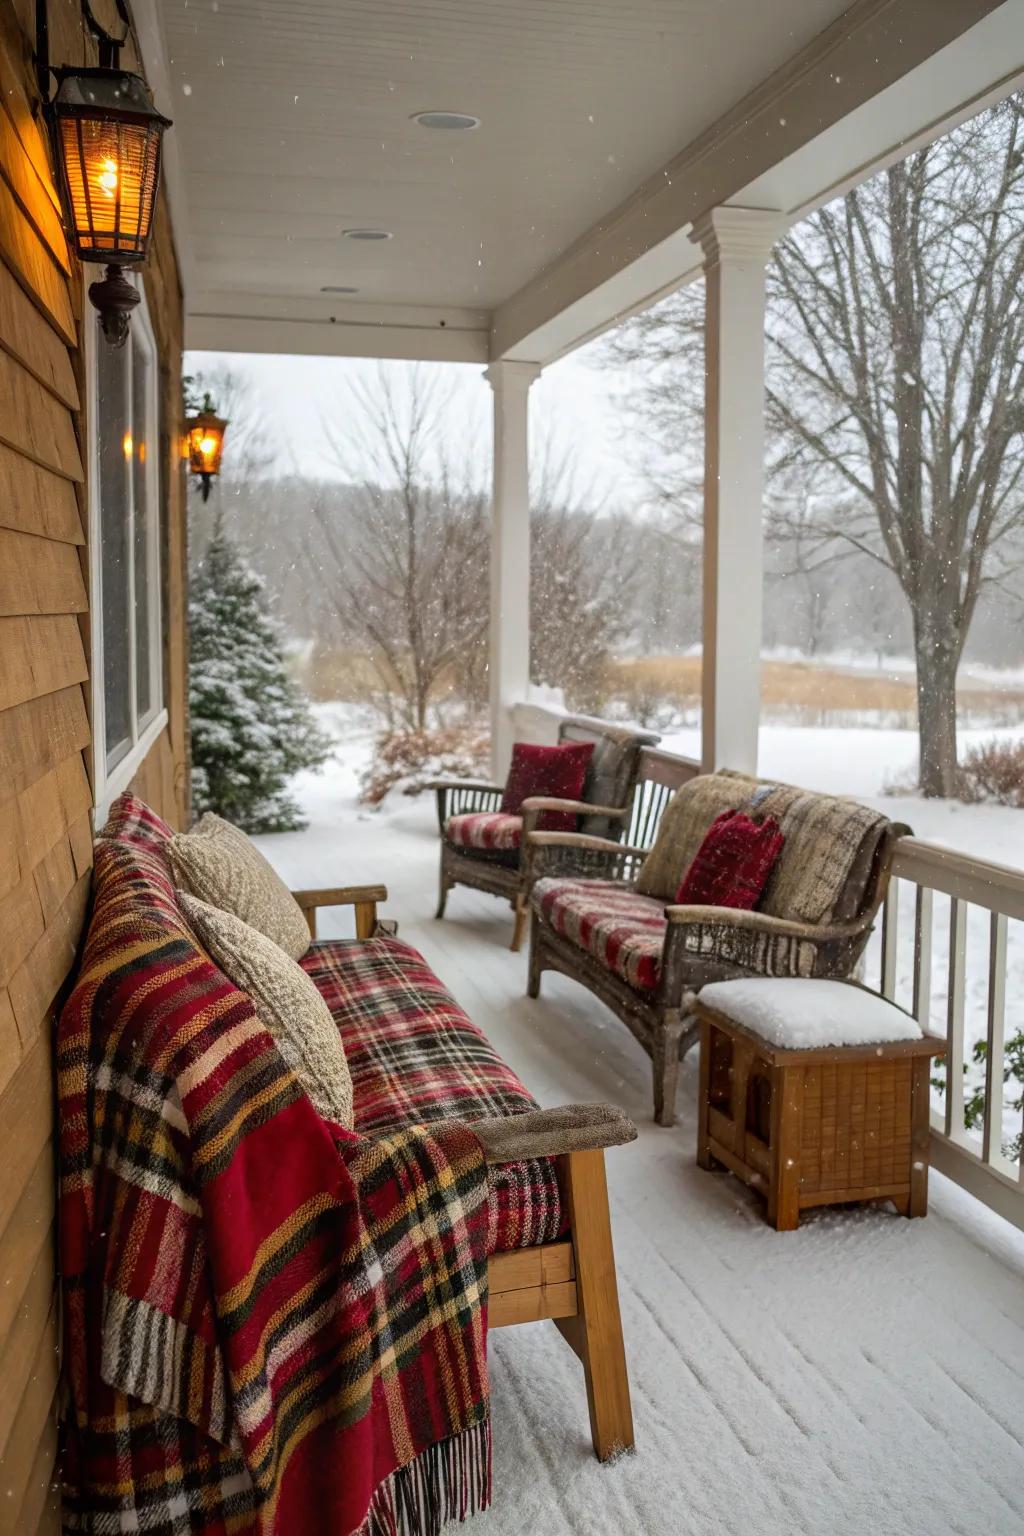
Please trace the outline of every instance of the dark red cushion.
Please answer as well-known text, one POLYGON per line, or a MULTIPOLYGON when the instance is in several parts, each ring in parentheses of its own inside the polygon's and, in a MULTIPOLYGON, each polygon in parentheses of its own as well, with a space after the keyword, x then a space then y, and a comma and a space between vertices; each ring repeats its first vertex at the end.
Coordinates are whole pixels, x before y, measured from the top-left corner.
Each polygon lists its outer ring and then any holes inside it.
MULTIPOLYGON (((580 801, 587 769, 593 749, 593 743, 573 743, 551 747, 524 743, 514 743, 512 751, 512 759, 500 808, 503 813, 516 815, 521 814, 522 802, 529 797, 541 796, 580 801)), ((543 812, 537 826, 546 830, 575 830, 577 818, 569 812, 543 812)))
POLYGON ((756 906, 783 846, 784 838, 777 821, 769 816, 758 824, 742 812, 731 810, 722 813, 712 822, 679 888, 676 899, 679 904, 716 906, 750 910, 756 906))

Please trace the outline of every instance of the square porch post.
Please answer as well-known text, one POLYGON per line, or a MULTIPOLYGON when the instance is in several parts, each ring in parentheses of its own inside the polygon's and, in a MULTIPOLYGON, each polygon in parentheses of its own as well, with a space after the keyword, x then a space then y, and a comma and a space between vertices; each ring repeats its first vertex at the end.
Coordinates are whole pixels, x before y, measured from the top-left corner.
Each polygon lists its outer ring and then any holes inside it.
POLYGON ((764 554, 762 519, 764 475, 764 343, 765 269, 772 247, 787 226, 784 215, 773 211, 721 206, 695 222, 690 238, 702 247, 706 289, 705 350, 706 383, 703 560, 702 761, 704 771, 727 768, 757 773, 764 554))
POLYGON ((485 375, 493 390, 493 483, 490 567, 490 655, 489 664, 492 773, 496 783, 505 781, 512 747, 511 706, 526 699, 530 676, 530 531, 528 420, 529 387, 541 372, 539 365, 529 362, 501 360, 491 364, 485 375))

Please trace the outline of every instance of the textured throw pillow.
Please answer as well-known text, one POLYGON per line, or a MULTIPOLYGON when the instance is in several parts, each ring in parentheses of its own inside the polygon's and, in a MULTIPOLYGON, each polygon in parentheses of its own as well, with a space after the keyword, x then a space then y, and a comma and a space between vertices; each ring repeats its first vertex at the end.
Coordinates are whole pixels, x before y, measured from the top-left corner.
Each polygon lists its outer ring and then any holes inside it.
MULTIPOLYGON (((588 767, 593 750, 593 742, 566 744, 552 747, 516 742, 512 750, 512 758, 500 809, 504 814, 520 815, 523 801, 533 795, 580 801, 588 767)), ((543 812, 538 821, 539 829, 575 831, 577 817, 567 812, 543 812)))
POLYGON ((208 811, 190 833, 174 835, 167 847, 178 888, 238 918, 280 946, 295 961, 309 950, 310 931, 302 911, 278 875, 244 832, 208 811))
POLYGON ((758 824, 741 811, 728 810, 715 817, 678 889, 676 899, 679 904, 724 907, 751 911, 756 906, 783 846, 784 839, 774 818, 768 817, 758 824))
POLYGON ((249 996, 257 1014, 316 1109, 323 1117, 351 1130, 353 1123, 352 1083, 340 1034, 329 1010, 311 979, 277 944, 236 917, 186 893, 179 893, 180 906, 200 943, 231 982, 249 996))

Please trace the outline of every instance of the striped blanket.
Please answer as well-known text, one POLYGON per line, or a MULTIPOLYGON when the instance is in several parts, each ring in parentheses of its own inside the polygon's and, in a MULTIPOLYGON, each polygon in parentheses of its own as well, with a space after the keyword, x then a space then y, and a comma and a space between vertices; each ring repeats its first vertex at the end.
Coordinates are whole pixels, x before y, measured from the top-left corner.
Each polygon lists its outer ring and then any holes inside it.
POLYGON ((421 1126, 364 1137, 330 1126, 317 1115, 242 995, 198 949, 178 910, 155 818, 127 818, 120 839, 97 842, 94 905, 80 975, 59 1024, 60 1220, 66 1376, 65 1531, 163 1536, 327 1536, 433 1536, 444 1522, 487 1506, 490 1494, 490 1434, 486 1356, 487 1183, 481 1147, 462 1126, 421 1126))

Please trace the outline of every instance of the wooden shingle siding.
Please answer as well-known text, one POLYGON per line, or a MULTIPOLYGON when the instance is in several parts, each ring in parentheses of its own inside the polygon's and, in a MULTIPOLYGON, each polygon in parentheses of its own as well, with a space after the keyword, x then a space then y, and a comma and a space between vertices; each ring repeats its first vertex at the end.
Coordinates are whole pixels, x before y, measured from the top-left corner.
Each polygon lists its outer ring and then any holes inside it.
MULTIPOLYGON (((59 1501, 54 1491, 59 1353, 55 1255, 54 1017, 74 967, 88 902, 92 859, 91 708, 88 538, 98 510, 88 506, 85 487, 87 383, 79 344, 84 279, 64 240, 59 205, 35 102, 33 0, 0 0, 0 1168, 0 1536, 34 1536, 59 1530, 59 1501)), ((186 815, 185 572, 184 488, 180 457, 182 305, 168 210, 161 198, 145 281, 160 363, 165 635, 165 696, 170 722, 139 769, 135 786, 164 817, 179 825, 186 815)), ((80 0, 49 0, 50 43, 52 60, 96 62, 94 45, 83 38, 80 0)), ((121 30, 111 0, 92 0, 99 21, 121 30)), ((138 68, 128 49, 122 62, 138 68)))

